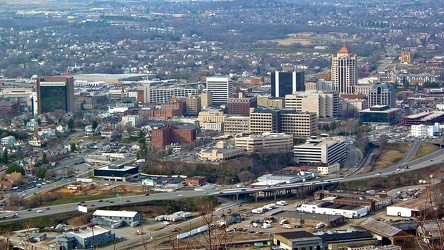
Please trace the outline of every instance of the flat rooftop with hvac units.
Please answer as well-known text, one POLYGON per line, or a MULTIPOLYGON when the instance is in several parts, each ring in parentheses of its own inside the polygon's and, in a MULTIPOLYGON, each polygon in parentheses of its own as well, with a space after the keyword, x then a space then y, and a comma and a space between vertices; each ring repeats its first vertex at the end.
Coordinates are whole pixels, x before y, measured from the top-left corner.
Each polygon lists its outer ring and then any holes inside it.
POLYGON ((98 178, 101 178, 105 180, 118 181, 129 181, 135 178, 139 177, 139 167, 137 164, 133 164, 117 165, 114 164, 107 166, 97 169, 94 170, 94 176, 98 178))

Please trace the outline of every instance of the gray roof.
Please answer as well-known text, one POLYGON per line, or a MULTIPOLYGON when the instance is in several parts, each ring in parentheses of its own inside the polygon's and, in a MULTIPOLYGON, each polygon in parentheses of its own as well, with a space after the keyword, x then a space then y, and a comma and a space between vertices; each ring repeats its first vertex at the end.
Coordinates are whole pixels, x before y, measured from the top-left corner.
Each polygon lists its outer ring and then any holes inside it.
POLYGON ((394 227, 384 222, 375 220, 375 219, 370 218, 360 224, 360 226, 367 230, 368 230, 376 234, 387 237, 392 237, 403 231, 401 229, 394 227))
POLYGON ((276 235, 279 235, 289 240, 303 240, 301 239, 308 240, 321 240, 321 238, 320 237, 306 231, 295 231, 293 232, 286 232, 276 233, 276 235))

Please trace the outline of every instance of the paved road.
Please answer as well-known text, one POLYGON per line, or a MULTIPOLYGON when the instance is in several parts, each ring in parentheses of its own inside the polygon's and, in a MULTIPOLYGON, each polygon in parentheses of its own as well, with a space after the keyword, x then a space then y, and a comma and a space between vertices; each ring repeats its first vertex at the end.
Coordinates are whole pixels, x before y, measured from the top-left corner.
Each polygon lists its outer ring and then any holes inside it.
MULTIPOLYGON (((149 196, 140 195, 109 199, 114 201, 114 203, 94 201, 88 201, 84 203, 90 209, 95 208, 115 206, 123 203, 127 204, 136 203, 152 200, 157 200, 174 199, 190 197, 196 197, 210 195, 217 197, 221 197, 245 193, 254 193, 260 191, 270 191, 314 185, 315 186, 338 182, 343 182, 368 179, 369 178, 373 178, 379 172, 383 175, 388 176, 398 174, 396 169, 403 164, 397 164, 383 170, 370 172, 347 177, 345 178, 326 178, 322 180, 317 179, 310 182, 286 184, 277 187, 249 188, 231 188, 216 192, 207 194, 202 191, 182 191, 170 193, 153 194, 149 196), (94 207, 91 206, 93 203, 94 207)), ((51 206, 49 210, 46 210, 47 207, 37 208, 32 211, 22 211, 19 213, 20 219, 27 219, 37 217, 43 215, 48 215, 74 211, 76 211, 78 203, 70 203, 61 205, 51 206), (43 213, 36 213, 39 209, 43 210, 43 213)), ((441 149, 427 156, 409 162, 409 168, 404 171, 411 171, 434 165, 443 162, 444 149, 441 149)), ((16 220, 18 219, 10 219, 6 221, 16 220)), ((4 223, 4 221, 0 221, 0 223, 4 223)))
MULTIPOLYGON (((202 191, 182 191, 171 193, 152 194, 148 196, 142 195, 108 199, 114 201, 114 203, 106 202, 105 201, 99 202, 98 200, 92 201, 88 201, 82 204, 91 209, 114 206, 124 204, 138 203, 151 200, 163 200, 212 195, 216 197, 246 193, 252 193, 260 191, 270 191, 280 189, 292 188, 310 185, 323 185, 335 182, 343 182, 367 179, 375 177, 376 171, 360 174, 343 178, 328 178, 321 180, 315 180, 311 182, 287 184, 276 187, 252 188, 238 188, 224 189, 223 191, 207 194, 202 191)), ((78 203, 70 203, 61 205, 51 206, 49 210, 41 207, 42 213, 37 213, 38 208, 31 211, 23 211, 19 212, 20 218, 14 219, 10 219, 0 222, 1 223, 22 219, 29 219, 44 215, 49 215, 63 213, 77 210, 78 203)), ((444 150, 443 148, 431 154, 409 162, 408 162, 410 168, 403 171, 411 171, 431 166, 443 162, 444 150)), ((380 171, 382 175, 390 176, 400 173, 395 170, 402 164, 397 164, 380 171)), ((137 237, 128 241, 122 242, 122 244, 127 244, 133 242, 140 242, 141 238, 137 237)))
POLYGON ((416 140, 413 144, 411 148, 407 154, 404 158, 399 164, 407 163, 409 161, 416 155, 422 143, 422 141, 420 140, 416 140))

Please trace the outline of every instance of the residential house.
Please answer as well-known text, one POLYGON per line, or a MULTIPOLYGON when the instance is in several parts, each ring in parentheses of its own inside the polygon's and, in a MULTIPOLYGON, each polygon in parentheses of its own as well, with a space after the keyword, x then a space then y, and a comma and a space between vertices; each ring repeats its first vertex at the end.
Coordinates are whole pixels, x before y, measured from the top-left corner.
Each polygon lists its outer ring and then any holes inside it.
POLYGON ((32 119, 26 123, 26 130, 31 131, 35 131, 39 128, 39 124, 38 123, 35 119, 32 119))
POLYGON ((64 126, 60 124, 56 127, 56 132, 59 133, 64 134, 67 130, 68 132, 68 130, 67 126, 64 126))
POLYGON ((36 147, 42 147, 43 144, 44 146, 44 141, 42 137, 38 135, 34 135, 29 139, 28 143, 33 146, 36 147))
POLYGON ((6 136, 1 139, 1 144, 4 148, 5 147, 9 148, 13 146, 15 142, 15 137, 13 136, 6 136))

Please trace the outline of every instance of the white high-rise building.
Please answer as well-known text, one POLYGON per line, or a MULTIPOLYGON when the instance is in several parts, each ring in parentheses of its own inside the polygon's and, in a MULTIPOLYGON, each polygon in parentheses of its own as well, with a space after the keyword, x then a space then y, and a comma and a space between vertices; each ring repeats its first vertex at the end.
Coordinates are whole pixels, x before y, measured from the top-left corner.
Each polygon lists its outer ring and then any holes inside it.
POLYGON ((232 95, 233 87, 232 83, 228 77, 207 77, 206 81, 206 85, 207 91, 211 92, 212 96, 212 100, 213 104, 224 104, 228 102, 228 98, 232 95))
POLYGON ((331 78, 334 84, 334 88, 336 92, 343 93, 351 93, 351 94, 355 93, 355 86, 357 83, 357 59, 356 55, 352 54, 348 48, 344 44, 338 52, 337 54, 333 55, 332 59, 331 72, 331 78))

